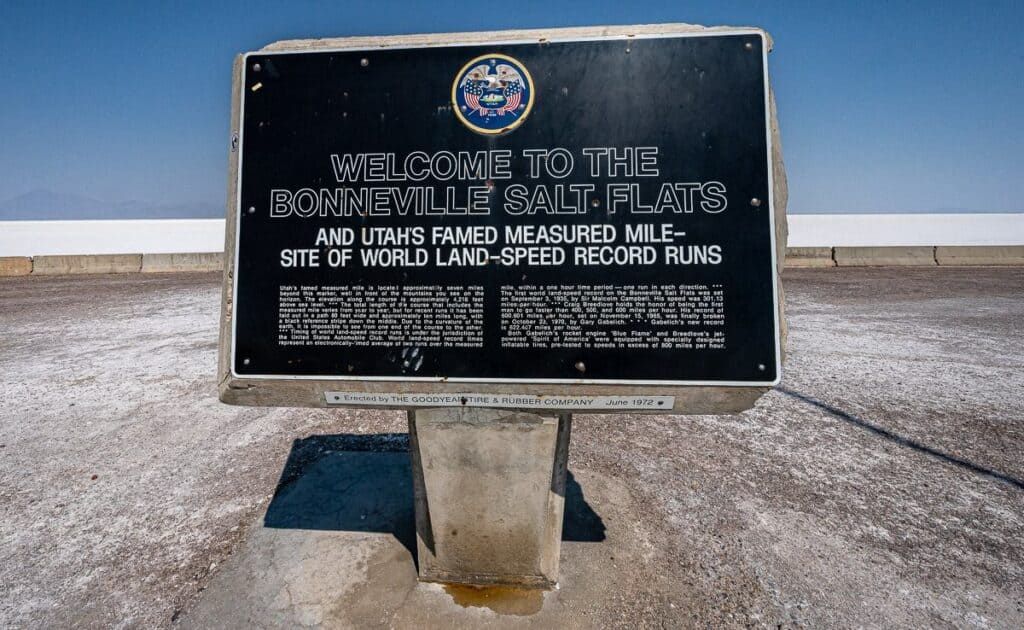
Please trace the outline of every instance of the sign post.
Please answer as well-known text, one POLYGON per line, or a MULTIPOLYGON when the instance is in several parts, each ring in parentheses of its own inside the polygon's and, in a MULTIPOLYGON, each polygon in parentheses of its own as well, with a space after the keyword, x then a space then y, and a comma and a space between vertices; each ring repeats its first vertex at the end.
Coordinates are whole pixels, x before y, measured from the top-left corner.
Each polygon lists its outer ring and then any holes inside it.
POLYGON ((778 275, 785 244, 785 184, 766 63, 770 40, 761 30, 658 25, 283 42, 240 56, 236 62, 225 284, 220 359, 220 399, 233 404, 396 408, 410 410, 422 578, 449 581, 551 585, 556 579, 570 413, 734 413, 748 408, 780 378, 784 323, 778 275))

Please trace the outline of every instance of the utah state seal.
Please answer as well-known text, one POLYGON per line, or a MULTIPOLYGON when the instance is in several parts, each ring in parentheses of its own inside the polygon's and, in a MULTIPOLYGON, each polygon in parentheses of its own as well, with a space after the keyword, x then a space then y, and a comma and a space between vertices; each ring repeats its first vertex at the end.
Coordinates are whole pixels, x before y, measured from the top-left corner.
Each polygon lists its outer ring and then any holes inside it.
POLYGON ((473 59, 463 66, 455 78, 452 88, 452 100, 456 115, 471 130, 484 134, 501 134, 511 131, 521 124, 531 111, 534 98, 534 89, 532 77, 520 61, 508 56, 499 54, 488 54, 473 59))

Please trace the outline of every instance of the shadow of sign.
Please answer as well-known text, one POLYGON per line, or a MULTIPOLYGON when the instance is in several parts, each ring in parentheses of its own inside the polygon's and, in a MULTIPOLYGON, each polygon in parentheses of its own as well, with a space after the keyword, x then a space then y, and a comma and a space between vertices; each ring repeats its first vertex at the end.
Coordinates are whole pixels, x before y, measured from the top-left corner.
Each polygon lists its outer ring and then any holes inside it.
POLYGON ((913 450, 933 458, 941 462, 958 467, 969 472, 987 477, 1007 484, 1024 491, 1024 480, 974 463, 964 458, 937 449, 889 430, 843 410, 796 391, 780 386, 775 389, 785 395, 817 408, 834 417, 905 448, 913 450))
MULTIPOLYGON (((281 475, 273 498, 264 517, 264 526, 270 528, 390 533, 416 558, 414 503, 408 436, 404 433, 366 435, 348 434, 313 436, 295 441, 281 475)), ((565 511, 562 537, 563 541, 600 542, 605 539, 605 527, 601 518, 586 501, 583 490, 570 471, 566 481, 565 511)))

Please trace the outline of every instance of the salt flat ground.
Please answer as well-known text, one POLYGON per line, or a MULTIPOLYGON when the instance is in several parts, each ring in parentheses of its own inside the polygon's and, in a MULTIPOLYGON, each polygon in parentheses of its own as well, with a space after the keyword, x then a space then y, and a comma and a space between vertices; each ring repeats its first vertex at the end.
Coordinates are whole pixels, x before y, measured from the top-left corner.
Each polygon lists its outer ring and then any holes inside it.
POLYGON ((1019 269, 896 268, 786 271, 791 343, 783 384, 749 412, 728 417, 578 416, 574 421, 561 589, 526 601, 484 602, 417 581, 409 544, 412 514, 404 414, 397 412, 238 408, 218 403, 214 381, 220 276, 216 274, 132 275, 0 279, 0 626, 5 627, 244 627, 314 625, 348 627, 562 626, 566 627, 913 626, 1012 628, 1024 626, 1024 273, 1019 269))

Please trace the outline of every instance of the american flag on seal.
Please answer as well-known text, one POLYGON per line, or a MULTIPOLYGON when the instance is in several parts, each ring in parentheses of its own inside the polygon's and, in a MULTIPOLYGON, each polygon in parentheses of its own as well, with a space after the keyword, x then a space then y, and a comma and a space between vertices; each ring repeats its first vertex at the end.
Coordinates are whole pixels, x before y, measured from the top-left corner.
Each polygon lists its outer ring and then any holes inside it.
POLYGON ((519 71, 507 64, 498 64, 493 71, 486 65, 480 65, 469 71, 463 79, 461 84, 466 104, 473 111, 485 116, 489 110, 500 116, 510 112, 514 114, 521 105, 525 81, 519 71), (506 99, 505 104, 499 108, 491 108, 481 105, 480 98, 485 92, 500 88, 506 99))

